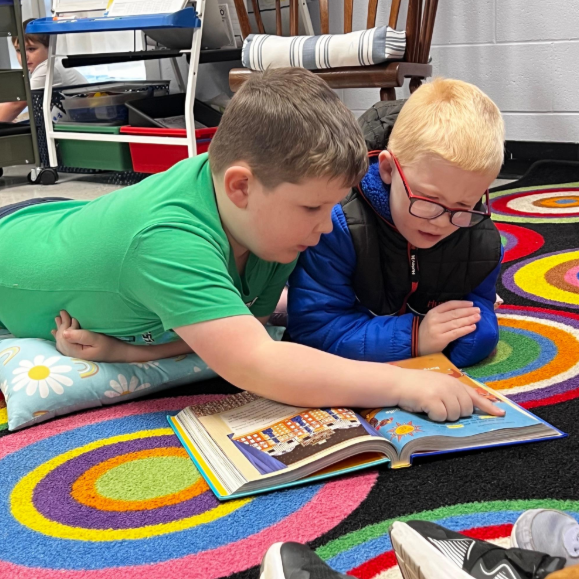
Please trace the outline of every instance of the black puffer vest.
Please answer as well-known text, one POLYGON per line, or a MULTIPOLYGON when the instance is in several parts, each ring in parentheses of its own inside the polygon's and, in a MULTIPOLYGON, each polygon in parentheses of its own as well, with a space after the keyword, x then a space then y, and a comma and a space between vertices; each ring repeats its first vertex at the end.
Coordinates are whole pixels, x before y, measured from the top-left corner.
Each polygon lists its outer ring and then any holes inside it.
POLYGON ((435 306, 450 300, 462 299, 483 282, 499 263, 501 254, 500 234, 489 218, 475 227, 458 230, 429 249, 414 249, 395 228, 381 217, 356 189, 341 203, 351 235, 357 258, 353 286, 360 303, 376 315, 396 315, 409 311, 423 316, 435 306))
MULTIPOLYGON (((354 189, 341 204, 351 235, 357 258, 353 286, 360 303, 376 315, 396 315, 410 311, 423 316, 435 306, 450 300, 463 299, 485 280, 500 262, 501 252, 500 234, 490 218, 473 227, 460 229, 429 249, 414 249, 383 214, 389 212, 388 192, 386 188, 377 208, 364 198, 359 189, 354 189)), ((405 101, 381 101, 369 109, 359 120, 369 150, 385 150, 394 123, 405 101)))

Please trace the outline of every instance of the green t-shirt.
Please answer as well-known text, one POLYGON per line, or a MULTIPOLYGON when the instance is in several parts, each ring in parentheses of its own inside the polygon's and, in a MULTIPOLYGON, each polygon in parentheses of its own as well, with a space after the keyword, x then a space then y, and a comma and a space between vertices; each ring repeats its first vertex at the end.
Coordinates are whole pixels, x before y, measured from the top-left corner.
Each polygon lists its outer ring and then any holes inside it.
POLYGON ((83 328, 138 343, 156 343, 167 340, 167 332, 173 328, 215 319, 252 313, 257 317, 270 315, 274 310, 285 283, 296 262, 286 265, 263 261, 251 253, 242 277, 237 272, 232 252, 218 213, 208 159, 206 154, 176 164, 168 171, 152 176, 137 184, 91 201, 66 201, 33 206, 21 210, 0 220, 0 322, 16 336, 52 339, 50 332, 55 326, 54 319, 62 308, 78 319, 83 328))

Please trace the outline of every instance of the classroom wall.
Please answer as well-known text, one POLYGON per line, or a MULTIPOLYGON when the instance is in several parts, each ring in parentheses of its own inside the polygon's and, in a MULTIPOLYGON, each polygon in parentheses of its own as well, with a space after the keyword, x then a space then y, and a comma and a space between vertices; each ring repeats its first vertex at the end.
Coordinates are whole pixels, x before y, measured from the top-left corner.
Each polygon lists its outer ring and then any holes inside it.
MULTIPOLYGON (((475 84, 491 96, 502 110, 506 123, 507 139, 525 141, 579 142, 579 4, 574 1, 548 0, 441 0, 439 3, 431 53, 435 75, 458 78, 475 84)), ((360 114, 379 98, 376 89, 344 90, 344 101, 356 114, 360 114)), ((379 4, 379 23, 386 23, 390 2, 381 0, 379 4)), ((355 28, 364 28, 365 12, 355 15, 355 28)), ((399 26, 405 23, 405 14, 401 14, 399 26)), ((399 91, 400 97, 408 91, 399 91)))

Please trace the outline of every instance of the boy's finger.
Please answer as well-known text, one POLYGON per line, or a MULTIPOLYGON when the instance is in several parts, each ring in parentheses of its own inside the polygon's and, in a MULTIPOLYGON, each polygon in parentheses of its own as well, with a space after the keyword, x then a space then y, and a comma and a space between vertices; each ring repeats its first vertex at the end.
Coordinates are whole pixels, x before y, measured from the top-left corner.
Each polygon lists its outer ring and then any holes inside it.
POLYGON ((476 315, 480 315, 480 308, 476 307, 469 307, 467 308, 459 308, 446 312, 439 314, 438 318, 441 323, 455 320, 459 320, 470 317, 476 315))
POLYGON ((57 332, 56 330, 52 330, 51 333, 55 338, 57 333, 57 332))
POLYGON ((491 402, 487 399, 479 394, 472 388, 468 388, 467 390, 472 400, 474 405, 482 411, 494 416, 504 416, 505 411, 496 406, 491 402))
POLYGON ((71 323, 71 319, 69 314, 65 310, 61 310, 60 313, 62 320, 62 322, 65 327, 65 328, 69 328, 71 323))
POLYGON ((475 324, 479 322, 481 318, 480 314, 476 313, 466 317, 453 320, 440 324, 438 330, 440 333, 444 333, 467 326, 475 324))
POLYGON ((471 325, 465 326, 442 334, 443 338, 448 344, 454 341, 475 331, 477 327, 475 323, 471 325))
POLYGON ((461 300, 451 300, 435 307, 430 311, 437 311, 438 313, 442 313, 461 308, 468 308, 473 307, 473 302, 469 301, 461 300))
POLYGON ((473 402, 467 391, 471 388, 464 386, 461 382, 460 387, 457 391, 457 397, 459 401, 461 409, 461 417, 471 416, 474 410, 473 402))
POLYGON ((57 325, 57 330, 61 328, 60 327, 62 324, 62 320, 60 316, 57 316, 55 319, 56 327, 57 325))
POLYGON ((461 416, 461 406, 457 397, 453 395, 449 395, 443 399, 443 403, 446 409, 446 420, 450 421, 454 421, 458 420, 461 416))
POLYGON ((81 345, 82 346, 93 346, 94 342, 95 334, 89 331, 85 330, 68 329, 63 332, 63 336, 68 342, 81 345))
POLYGON ((78 321, 74 318, 72 318, 71 323, 70 329, 80 329, 80 325, 78 321))
POLYGON ((428 415, 429 419, 438 422, 444 422, 447 418, 447 412, 446 407, 442 400, 439 399, 434 401, 429 405, 423 408, 424 412, 428 415))

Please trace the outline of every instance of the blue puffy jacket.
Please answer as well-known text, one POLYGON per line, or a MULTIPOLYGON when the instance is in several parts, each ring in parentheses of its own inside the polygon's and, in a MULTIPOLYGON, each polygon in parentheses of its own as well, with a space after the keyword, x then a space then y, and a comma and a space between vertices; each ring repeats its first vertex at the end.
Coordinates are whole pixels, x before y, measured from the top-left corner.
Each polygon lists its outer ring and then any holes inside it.
MULTIPOLYGON (((320 243, 302 254, 289 282, 288 317, 288 331, 294 341, 351 359, 380 362, 394 361, 410 358, 412 347, 412 326, 415 315, 411 313, 395 316, 376 316, 359 303, 352 285, 356 264, 356 253, 341 205, 336 205, 332 212, 333 232, 322 236, 320 243)), ((498 342, 498 324, 494 309, 496 294, 496 284, 501 266, 500 262, 487 278, 472 292, 464 297, 481 309, 481 318, 475 331, 451 343, 445 352, 457 367, 467 367, 484 359, 493 351, 498 342)), ((383 199, 372 199, 373 206, 384 214, 384 206, 389 207, 389 187, 385 184, 383 199)))

